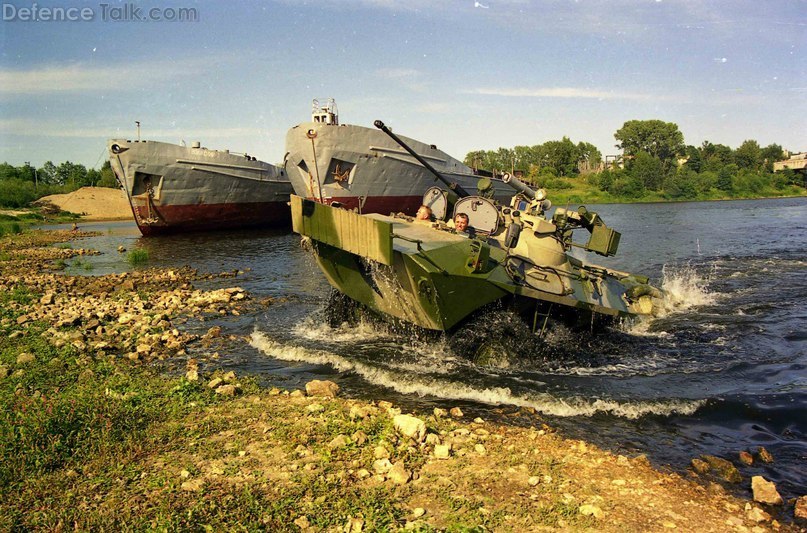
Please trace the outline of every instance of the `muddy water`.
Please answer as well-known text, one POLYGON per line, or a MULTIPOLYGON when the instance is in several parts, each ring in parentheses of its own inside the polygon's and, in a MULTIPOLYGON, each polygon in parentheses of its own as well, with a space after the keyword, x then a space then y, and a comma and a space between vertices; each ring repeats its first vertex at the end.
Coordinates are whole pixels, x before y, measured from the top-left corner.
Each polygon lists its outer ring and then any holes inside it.
MULTIPOLYGON (((151 266, 190 266, 209 272, 243 270, 236 282, 258 297, 273 296, 277 303, 250 316, 232 317, 218 322, 231 332, 250 336, 251 342, 222 362, 230 368, 259 374, 267 386, 298 387, 313 377, 336 380, 348 396, 389 399, 410 409, 429 410, 434 406, 458 405, 475 416, 512 423, 538 423, 542 419, 569 436, 586 439, 618 453, 645 453, 656 464, 683 471, 693 457, 706 452, 736 460, 737 451, 764 446, 775 456, 775 464, 744 467, 745 476, 760 474, 777 482, 784 497, 803 494, 807 476, 807 199, 670 204, 593 206, 608 224, 623 232, 619 257, 598 262, 651 276, 674 296, 677 302, 664 317, 615 328, 606 335, 584 338, 559 329, 547 339, 553 359, 517 360, 505 353, 490 366, 476 367, 462 353, 452 353, 444 339, 370 324, 332 329, 323 324, 320 314, 329 289, 310 257, 300 249, 295 236, 268 230, 188 235, 143 239, 131 223, 86 224, 82 229, 99 229, 103 234, 81 244, 105 252, 87 260, 92 266, 71 267, 68 271, 91 275, 129 269, 117 246, 148 248, 151 266)), ((482 326, 496 332, 496 322, 507 317, 495 316, 482 326)), ((229 279, 209 282, 216 285, 234 282, 229 279)))

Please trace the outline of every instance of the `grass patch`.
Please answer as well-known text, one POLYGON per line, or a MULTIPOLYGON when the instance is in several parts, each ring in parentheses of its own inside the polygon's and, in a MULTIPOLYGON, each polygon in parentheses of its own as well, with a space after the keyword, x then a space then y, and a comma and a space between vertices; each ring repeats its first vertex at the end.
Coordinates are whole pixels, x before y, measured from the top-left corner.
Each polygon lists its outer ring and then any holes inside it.
POLYGON ((138 248, 128 252, 126 258, 127 262, 133 265, 141 265, 147 263, 149 260, 149 254, 148 250, 142 248, 138 248))
POLYGON ((70 266, 77 269, 82 269, 85 271, 90 271, 94 269, 94 265, 86 259, 82 258, 83 257, 79 257, 73 260, 70 266))
POLYGON ((22 224, 18 221, 5 221, 0 223, 0 236, 7 235, 14 235, 22 233, 23 229, 22 224))

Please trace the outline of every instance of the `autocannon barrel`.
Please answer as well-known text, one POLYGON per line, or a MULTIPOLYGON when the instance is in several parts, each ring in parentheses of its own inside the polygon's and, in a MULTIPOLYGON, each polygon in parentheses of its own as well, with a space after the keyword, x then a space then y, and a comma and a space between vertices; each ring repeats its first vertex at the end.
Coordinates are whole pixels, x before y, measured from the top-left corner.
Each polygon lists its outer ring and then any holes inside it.
POLYGON ((394 133, 380 120, 375 120, 374 125, 390 137, 436 177, 453 191, 460 197, 466 197, 471 195, 457 183, 446 178, 430 165, 423 157, 418 154, 394 133))
POLYGON ((514 176, 506 172, 502 177, 502 181, 510 186, 518 192, 523 194, 532 200, 535 199, 536 195, 535 191, 514 176))

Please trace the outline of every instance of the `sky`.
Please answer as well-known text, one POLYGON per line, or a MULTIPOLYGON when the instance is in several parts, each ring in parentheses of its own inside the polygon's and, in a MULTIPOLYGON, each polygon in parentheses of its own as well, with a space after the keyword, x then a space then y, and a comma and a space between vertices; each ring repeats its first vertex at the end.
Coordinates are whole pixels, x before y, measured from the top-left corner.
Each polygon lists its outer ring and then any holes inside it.
POLYGON ((678 124, 687 144, 699 145, 706 140, 735 148, 748 138, 765 146, 774 142, 796 153, 807 149, 807 0, 732 1, 648 0, 348 0, 197 2, 192 0, 141 2, 29 2, 0 1, 0 160, 15 164, 71 161, 98 168, 106 158, 106 138, 136 138, 135 120, 141 122, 142 138, 176 143, 200 140, 203 146, 248 153, 268 162, 283 161, 286 130, 310 119, 312 99, 335 98, 342 123, 370 126, 379 118, 398 133, 435 145, 461 160, 471 150, 539 144, 564 137, 595 144, 603 154, 616 154, 614 132, 629 120, 657 119, 678 124), (198 20, 163 20, 188 13, 192 8, 198 20), (63 20, 49 20, 61 9, 63 20), (35 4, 39 20, 31 20, 35 4))

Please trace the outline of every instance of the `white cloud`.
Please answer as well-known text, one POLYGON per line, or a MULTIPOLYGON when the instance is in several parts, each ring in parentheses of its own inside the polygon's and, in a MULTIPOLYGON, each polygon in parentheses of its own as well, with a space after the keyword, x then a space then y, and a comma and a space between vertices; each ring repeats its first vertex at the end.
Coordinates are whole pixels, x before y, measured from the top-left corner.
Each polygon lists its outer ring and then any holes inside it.
POLYGON ((151 86, 178 78, 201 73, 208 62, 194 60, 182 63, 163 61, 136 63, 97 67, 84 64, 76 64, 65 66, 48 65, 25 69, 0 69, 0 94, 19 95, 135 89, 151 86))
MULTIPOLYGON (((68 138, 133 138, 135 131, 134 126, 123 131, 120 127, 108 126, 76 127, 66 126, 62 123, 44 123, 29 119, 0 119, 0 134, 5 135, 68 138)), ((177 140, 184 137, 188 141, 200 139, 224 139, 242 136, 250 136, 255 137, 264 135, 268 133, 260 128, 236 127, 222 128, 189 128, 185 129, 171 128, 143 129, 142 137, 148 139, 170 139, 177 140)))
POLYGON ((621 92, 598 90, 570 87, 546 87, 544 88, 479 88, 469 91, 472 94, 512 97, 545 98, 563 98, 613 100, 638 100, 645 101, 670 99, 665 96, 657 96, 639 93, 621 92))
POLYGON ((419 77, 422 73, 422 72, 416 69, 404 68, 385 68, 376 70, 376 75, 382 78, 390 79, 413 78, 419 77))

